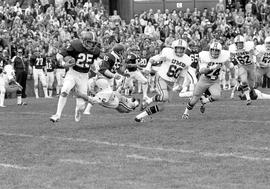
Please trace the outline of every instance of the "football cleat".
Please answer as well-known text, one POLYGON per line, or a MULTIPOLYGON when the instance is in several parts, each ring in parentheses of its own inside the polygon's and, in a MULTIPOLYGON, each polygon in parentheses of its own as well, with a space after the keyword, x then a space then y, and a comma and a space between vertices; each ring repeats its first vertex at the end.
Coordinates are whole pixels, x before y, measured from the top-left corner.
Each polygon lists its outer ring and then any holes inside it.
POLYGON ((246 102, 247 105, 251 105, 251 100, 247 100, 247 104, 246 102))
POLYGON ((189 114, 183 114, 182 117, 182 119, 189 119, 189 114))
POLYGON ((26 106, 28 104, 26 102, 22 102, 16 105, 20 106, 26 106))
POLYGON ((56 114, 54 116, 53 114, 50 118, 50 122, 51 121, 54 123, 59 121, 60 120, 60 116, 56 114))
POLYGON ((144 120, 142 118, 140 119, 136 117, 135 116, 135 121, 138 122, 144 122, 144 120))
POLYGON ((76 108, 75 111, 75 118, 74 116, 75 122, 79 122, 81 118, 83 111, 83 110, 76 108))
POLYGON ((201 105, 200 110, 201 113, 204 113, 205 111, 205 106, 203 105, 201 105))

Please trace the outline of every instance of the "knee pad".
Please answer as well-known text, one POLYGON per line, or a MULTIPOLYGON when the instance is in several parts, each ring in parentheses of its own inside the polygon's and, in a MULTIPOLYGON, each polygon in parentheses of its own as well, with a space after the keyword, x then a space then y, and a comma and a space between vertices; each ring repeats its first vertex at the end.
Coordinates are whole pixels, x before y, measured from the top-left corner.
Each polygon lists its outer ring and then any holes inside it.
POLYGON ((67 97, 68 95, 69 94, 65 92, 61 92, 61 96, 63 97, 67 97))

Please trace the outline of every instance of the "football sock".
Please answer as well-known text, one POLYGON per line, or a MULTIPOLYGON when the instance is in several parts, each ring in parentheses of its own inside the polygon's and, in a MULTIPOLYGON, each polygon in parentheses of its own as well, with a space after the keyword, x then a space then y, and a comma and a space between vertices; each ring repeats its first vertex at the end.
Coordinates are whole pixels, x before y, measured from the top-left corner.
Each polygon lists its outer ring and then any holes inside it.
POLYGON ((142 84, 139 80, 138 82, 138 93, 141 93, 142 88, 142 84))
POLYGON ((43 87, 44 97, 48 97, 47 90, 48 92, 47 88, 48 87, 43 87))
POLYGON ((19 95, 17 97, 17 104, 22 104, 22 97, 23 96, 19 95))
POLYGON ((246 90, 243 92, 246 97, 247 100, 250 100, 250 90, 246 90))
POLYGON ((148 87, 148 83, 144 84, 142 84, 143 98, 147 98, 148 96, 147 95, 148 87))
POLYGON ((189 101, 187 105, 187 106, 184 112, 184 114, 188 114, 189 110, 192 110, 194 106, 195 105, 191 105, 189 101))
POLYGON ((58 103, 57 110, 56 114, 60 116, 61 116, 62 112, 67 100, 67 97, 64 97, 60 95, 59 98, 58 103))
POLYGON ((90 113, 91 109, 93 105, 91 103, 87 103, 87 105, 84 111, 86 113, 90 113))
POLYGON ((154 105, 156 106, 152 106, 148 108, 144 111, 138 115, 137 114, 136 118, 141 119, 149 115, 150 115, 154 114, 160 111, 158 105, 154 105))
POLYGON ((5 94, 5 92, 1 91, 0 92, 0 106, 4 106, 5 94))
POLYGON ((48 89, 48 93, 51 98, 52 96, 53 90, 52 89, 48 89))
POLYGON ((38 92, 38 88, 34 88, 35 97, 38 98, 39 98, 38 92))

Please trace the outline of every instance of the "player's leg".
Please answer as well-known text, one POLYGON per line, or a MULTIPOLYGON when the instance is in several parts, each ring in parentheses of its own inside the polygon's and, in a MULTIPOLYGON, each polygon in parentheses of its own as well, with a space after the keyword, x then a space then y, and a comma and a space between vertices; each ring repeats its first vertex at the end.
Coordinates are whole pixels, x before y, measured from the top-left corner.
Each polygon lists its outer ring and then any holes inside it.
MULTIPOLYGON (((88 83, 88 93, 95 93, 95 79, 97 78, 91 78, 89 79, 87 85, 88 83)), ((92 114, 91 113, 91 109, 93 105, 91 104, 93 103, 88 102, 84 111, 83 114, 88 115, 92 114)), ((89 101, 87 100, 85 99, 85 101, 89 101)))
POLYGON ((34 85, 34 89, 35 97, 38 98, 39 98, 38 87, 39 82, 39 78, 38 69, 33 68, 33 73, 34 85))
POLYGON ((5 87, 5 81, 2 74, 0 74, 0 107, 5 107, 4 104, 6 90, 5 87))
POLYGON ((248 74, 246 69, 241 66, 240 68, 239 66, 239 75, 241 83, 241 86, 240 86, 243 90, 243 92, 246 97, 247 101, 247 105, 250 105, 251 104, 250 91, 248 80, 248 74))
MULTIPOLYGON (((160 77, 158 75, 156 82, 156 86, 158 94, 154 96, 147 101, 147 104, 149 104, 153 102, 158 102, 163 103, 168 101, 169 99, 168 86, 167 82, 160 77)), ((160 105, 155 105, 147 108, 146 107, 144 111, 135 117, 135 121, 140 122, 142 122, 144 117, 146 117, 156 113, 160 112, 164 110, 164 108, 163 104, 158 104, 160 105)))
POLYGON ((186 108, 182 116, 182 119, 188 119, 189 117, 189 111, 191 111, 196 104, 200 99, 203 94, 211 85, 207 79, 202 76, 201 76, 199 80, 194 89, 193 95, 190 100, 187 104, 186 108))
POLYGON ((41 82, 44 94, 44 97, 47 98, 48 98, 48 84, 47 83, 45 74, 43 70, 41 70, 43 69, 39 70, 39 78, 41 82))
POLYGON ((61 89, 62 88, 65 75, 65 69, 57 69, 56 72, 56 81, 57 79, 56 94, 59 95, 60 95, 61 89))
POLYGON ((270 99, 270 94, 263 93, 260 91, 256 89, 254 89, 255 92, 257 96, 257 99, 262 99, 262 100, 266 99, 270 99))
POLYGON ((67 73, 63 83, 63 88, 62 86, 61 94, 59 96, 57 108, 56 114, 52 116, 51 116, 50 120, 54 122, 58 121, 60 119, 63 109, 65 106, 67 99, 68 95, 70 91, 75 85, 75 81, 74 77, 76 76, 73 70, 69 70, 67 73))
MULTIPOLYGON (((88 85, 88 73, 78 73, 77 71, 75 79, 75 86, 78 93, 85 94, 87 95, 88 85)), ((84 99, 80 98, 76 98, 75 118, 75 121, 78 122, 80 121, 81 117, 82 114, 85 109, 86 105, 86 101, 84 99)))
POLYGON ((134 76, 137 81, 142 84, 143 99, 147 99, 149 98, 147 94, 148 90, 148 81, 146 77, 139 71, 137 71, 133 74, 135 74, 134 76))
POLYGON ((150 73, 149 78, 150 88, 150 92, 154 92, 155 90, 155 80, 156 76, 155 73, 150 73))
POLYGON ((53 89, 54 76, 54 72, 48 72, 47 74, 47 78, 48 92, 48 96, 51 98, 52 97, 53 89))

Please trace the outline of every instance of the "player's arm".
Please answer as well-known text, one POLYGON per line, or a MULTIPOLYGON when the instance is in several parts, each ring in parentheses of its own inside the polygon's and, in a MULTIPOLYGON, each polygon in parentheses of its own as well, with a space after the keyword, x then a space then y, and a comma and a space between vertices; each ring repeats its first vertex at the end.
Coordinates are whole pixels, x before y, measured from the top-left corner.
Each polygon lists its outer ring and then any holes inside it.
POLYGON ((159 55, 156 55, 150 58, 147 64, 147 65, 143 70, 143 72, 148 72, 150 73, 152 65, 154 64, 158 65, 157 62, 161 63, 160 64, 167 59, 165 58, 167 57, 160 55, 162 54, 157 54, 159 55))
POLYGON ((74 66, 76 63, 76 59, 75 61, 74 54, 75 50, 71 44, 69 46, 61 50, 61 51, 57 56, 57 57, 59 60, 60 64, 62 64, 62 66, 66 68, 74 66))

